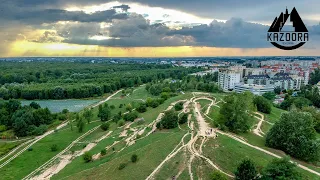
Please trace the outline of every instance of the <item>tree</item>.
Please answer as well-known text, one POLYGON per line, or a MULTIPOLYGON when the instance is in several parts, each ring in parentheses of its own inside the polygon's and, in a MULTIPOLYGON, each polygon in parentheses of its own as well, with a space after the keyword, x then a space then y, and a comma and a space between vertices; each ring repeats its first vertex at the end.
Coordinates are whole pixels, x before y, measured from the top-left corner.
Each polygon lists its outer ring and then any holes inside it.
POLYGON ((249 130, 253 121, 253 117, 250 115, 254 109, 253 104, 253 96, 250 92, 246 92, 244 93, 238 94, 234 93, 225 97, 224 101, 226 102, 221 106, 219 115, 218 120, 218 122, 221 127, 225 126, 231 131, 235 133, 246 132, 249 130))
POLYGON ((109 129, 110 125, 107 121, 105 124, 104 122, 101 126, 101 128, 103 131, 107 131, 109 129))
POLYGON ((235 173, 235 179, 238 180, 252 180, 257 178, 258 173, 256 169, 255 165, 251 160, 247 159, 246 159, 242 161, 237 168, 236 172, 235 173))
POLYGON ((80 117, 77 123, 78 132, 81 133, 83 132, 85 125, 85 123, 83 117, 80 117))
POLYGON ((281 88, 279 87, 275 87, 274 92, 276 94, 280 94, 281 92, 281 88))
POLYGON ((92 161, 92 154, 88 152, 85 152, 83 156, 84 161, 87 163, 92 161))
POLYGON ((100 153, 102 157, 103 156, 107 154, 107 153, 106 149, 104 149, 106 148, 102 149, 100 153))
POLYGON ((123 117, 123 118, 125 121, 129 121, 133 122, 137 117, 138 119, 138 113, 136 112, 132 112, 125 114, 123 117))
POLYGON ((126 105, 126 110, 131 112, 133 108, 131 104, 130 103, 126 105))
POLYGON ((273 101, 275 99, 276 95, 274 92, 266 92, 268 93, 264 93, 262 96, 267 99, 273 101))
POLYGON ((131 161, 134 163, 138 160, 138 156, 135 154, 134 153, 131 157, 131 161))
POLYGON ((258 111, 263 113, 270 114, 271 112, 271 108, 272 106, 270 102, 265 98, 261 96, 256 96, 253 101, 256 106, 258 111))
POLYGON ((139 113, 143 113, 147 111, 147 107, 145 103, 140 103, 138 107, 136 109, 139 113))
POLYGON ((175 105, 174 107, 176 111, 179 111, 183 109, 183 102, 180 102, 176 104, 175 105))
POLYGON ((111 112, 108 106, 106 106, 102 107, 101 104, 99 107, 98 118, 99 116, 102 122, 108 121, 111 117, 111 112))
POLYGON ((262 176, 261 180, 302 180, 300 173, 297 171, 296 166, 296 165, 290 162, 288 157, 280 159, 275 159, 270 163, 263 169, 262 176))
POLYGON ((172 110, 170 111, 165 112, 164 116, 160 122, 161 126, 166 129, 172 129, 177 127, 178 125, 178 117, 177 113, 172 110))
POLYGON ((312 106, 313 107, 303 107, 302 110, 303 112, 307 112, 311 114, 312 115, 314 119, 313 124, 314 122, 314 128, 319 134, 320 132, 320 113, 317 108, 316 108, 312 106))
POLYGON ((313 85, 317 84, 320 80, 320 69, 318 68, 313 71, 315 72, 310 73, 310 79, 309 83, 312 85, 313 85))
POLYGON ((30 108, 31 107, 35 109, 38 109, 42 107, 37 103, 35 102, 31 102, 30 104, 30 108))
POLYGON ((83 115, 86 120, 87 120, 88 124, 90 123, 93 117, 93 113, 91 109, 85 109, 83 115))
POLYGON ((188 115, 189 114, 185 113, 180 117, 179 122, 179 124, 183 124, 187 122, 188 120, 188 115))
POLYGON ((294 111, 282 114, 279 121, 275 123, 275 124, 269 131, 266 137, 266 146, 282 150, 292 156, 306 161, 311 161, 311 162, 319 160, 320 156, 320 142, 317 141, 316 132, 314 128, 313 118, 311 114, 309 113, 294 111))
POLYGON ((211 180, 228 180, 228 179, 225 174, 224 174, 219 171, 214 171, 211 176, 211 180))

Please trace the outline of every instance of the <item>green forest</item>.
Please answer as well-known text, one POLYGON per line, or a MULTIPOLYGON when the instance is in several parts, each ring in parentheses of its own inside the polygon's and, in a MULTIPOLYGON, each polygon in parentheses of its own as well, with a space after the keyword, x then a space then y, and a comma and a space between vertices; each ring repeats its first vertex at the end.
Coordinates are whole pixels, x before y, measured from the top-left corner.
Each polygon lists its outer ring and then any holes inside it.
POLYGON ((70 99, 95 97, 121 89, 136 86, 150 82, 155 82, 169 78, 176 79, 181 79, 188 74, 200 71, 198 68, 189 68, 173 67, 169 65, 141 64, 134 63, 122 64, 100 63, 76 62, 0 62, 0 97, 6 100, 11 99, 24 99, 28 100, 41 99, 70 99))

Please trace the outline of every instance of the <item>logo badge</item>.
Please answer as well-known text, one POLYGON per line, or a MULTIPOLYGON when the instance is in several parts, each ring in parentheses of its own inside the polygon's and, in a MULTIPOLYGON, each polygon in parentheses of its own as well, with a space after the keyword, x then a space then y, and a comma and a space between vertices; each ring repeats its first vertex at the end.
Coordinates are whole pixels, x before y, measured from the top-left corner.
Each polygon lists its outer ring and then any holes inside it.
POLYGON ((280 49, 285 50, 293 50, 299 48, 305 44, 309 39, 309 36, 308 31, 306 27, 296 9, 294 7, 289 15, 288 10, 287 8, 285 14, 282 12, 279 17, 276 17, 268 31, 267 37, 267 41, 271 42, 271 44, 280 49))

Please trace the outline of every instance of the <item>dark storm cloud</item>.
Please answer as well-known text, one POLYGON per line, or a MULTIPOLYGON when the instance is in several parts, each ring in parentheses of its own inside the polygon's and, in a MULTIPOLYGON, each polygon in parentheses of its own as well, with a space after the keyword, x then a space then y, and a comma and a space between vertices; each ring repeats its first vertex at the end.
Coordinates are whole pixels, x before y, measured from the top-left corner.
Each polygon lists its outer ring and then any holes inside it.
POLYGON ((50 23, 60 21, 67 21, 90 22, 111 22, 112 19, 123 19, 127 18, 127 14, 118 14, 114 9, 103 11, 96 12, 91 14, 87 14, 81 11, 69 11, 57 9, 32 10, 17 11, 9 10, 11 9, 7 10, 3 10, 0 14, 0 19, 7 20, 11 20, 18 21, 22 22, 26 24, 33 24, 50 23))
MULTIPOLYGON (((280 0, 222 0, 224 1, 216 0, 142 0, 122 0, 121 3, 137 2, 145 5, 162 7, 166 8, 175 9, 195 14, 195 15, 202 16, 209 18, 222 19, 226 20, 235 17, 245 19, 246 21, 269 22, 271 24, 274 17, 279 15, 282 10, 283 12, 287 6, 290 9, 296 7, 298 11, 302 16, 303 19, 312 24, 318 24, 319 22, 306 18, 308 17, 303 18, 303 16, 306 16, 319 13, 318 7, 320 6, 320 1, 318 0, 280 0)), ((12 0, 20 5, 18 6, 54 7, 77 6, 92 5, 96 5, 104 3, 113 2, 110 0, 62 0, 32 0, 28 1, 24 0, 12 0)))
POLYGON ((132 14, 128 19, 124 20, 114 20, 112 26, 106 30, 102 29, 99 29, 100 25, 88 24, 89 23, 76 24, 67 28, 63 27, 57 32, 60 34, 64 34, 65 41, 63 42, 75 44, 94 45, 108 46, 123 47, 143 47, 150 46, 148 47, 171 46, 181 46, 187 44, 191 45, 193 43, 190 37, 177 34, 167 35, 170 30, 165 24, 152 24, 141 15, 136 14, 132 14), (93 40, 89 38, 95 35, 99 35, 101 34, 106 35, 114 39, 98 40, 93 40), (82 29, 81 31, 77 31, 77 29, 82 29), (86 32, 93 32, 91 33, 84 33, 86 32))

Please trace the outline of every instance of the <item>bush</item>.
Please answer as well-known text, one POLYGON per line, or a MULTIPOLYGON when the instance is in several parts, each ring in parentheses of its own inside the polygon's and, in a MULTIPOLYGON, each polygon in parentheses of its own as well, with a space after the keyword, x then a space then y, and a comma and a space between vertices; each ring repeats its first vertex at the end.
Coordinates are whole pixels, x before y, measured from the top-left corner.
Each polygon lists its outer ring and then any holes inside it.
POLYGON ((138 119, 138 113, 136 112, 132 112, 125 114, 123 118, 125 121, 129 121, 133 122, 137 117, 138 119))
POLYGON ((269 101, 269 100, 261 96, 256 96, 253 101, 256 106, 258 111, 263 113, 270 114, 271 112, 272 105, 269 101))
POLYGON ((38 136, 44 134, 47 130, 47 126, 45 125, 40 125, 40 126, 35 128, 32 133, 32 135, 37 135, 38 136))
POLYGON ((118 169, 120 170, 124 169, 127 165, 126 163, 122 163, 120 164, 118 169))
POLYGON ((4 125, 0 125, 0 132, 3 132, 7 130, 7 127, 4 125))
POLYGON ((147 107, 145 103, 143 103, 139 104, 139 105, 136 109, 139 113, 143 113, 147 111, 147 107))
POLYGON ((178 102, 180 103, 177 103, 174 107, 176 111, 179 111, 183 109, 183 102, 178 102))
POLYGON ((161 128, 161 124, 163 128, 168 129, 172 129, 177 127, 178 125, 178 116, 176 112, 172 111, 167 111, 164 116, 160 122, 160 125, 159 125, 161 128))
POLYGON ((276 179, 277 180, 301 180, 301 174, 298 172, 295 164, 291 163, 289 158, 287 157, 280 159, 275 159, 264 168, 262 174, 262 180, 276 179))
POLYGON ((110 125, 108 122, 107 123, 103 123, 101 126, 101 129, 105 131, 107 131, 109 129, 110 125))
POLYGON ((100 153, 102 156, 106 155, 107 152, 106 149, 102 149, 100 153))
POLYGON ((118 126, 120 127, 124 125, 125 123, 125 121, 124 120, 120 120, 119 122, 118 120, 118 126))
POLYGON ((313 118, 310 113, 301 112, 295 111, 290 112, 282 114, 279 121, 275 123, 275 124, 269 131, 266 136, 266 145, 269 147, 278 149, 282 150, 292 156, 302 160, 313 162, 320 160, 320 144, 317 138, 316 132, 314 128, 313 118))
POLYGON ((55 144, 53 144, 50 148, 52 152, 54 152, 58 151, 58 146, 55 144))
POLYGON ((228 179, 225 174, 222 173, 218 171, 214 171, 211 176, 211 180, 228 180, 228 179))
POLYGON ((85 152, 83 156, 84 161, 87 163, 92 161, 92 157, 91 153, 87 152, 85 152))
POLYGON ((244 159, 237 168, 236 172, 235 173, 235 179, 238 180, 253 180, 257 177, 258 173, 254 164, 251 160, 248 159, 244 159))
POLYGON ((123 106, 123 104, 121 104, 120 103, 119 108, 122 108, 123 106))
POLYGON ((111 109, 115 109, 115 106, 113 105, 110 106, 111 109))
POLYGON ((33 151, 33 148, 31 147, 26 150, 30 151, 33 151))
POLYGON ((187 122, 188 120, 188 114, 184 113, 179 120, 179 124, 183 124, 187 122))
POLYGON ((137 125, 141 125, 145 123, 145 122, 144 118, 139 118, 141 119, 137 120, 137 125))
POLYGON ((134 153, 131 157, 131 161, 134 163, 138 160, 138 156, 135 154, 134 153))

